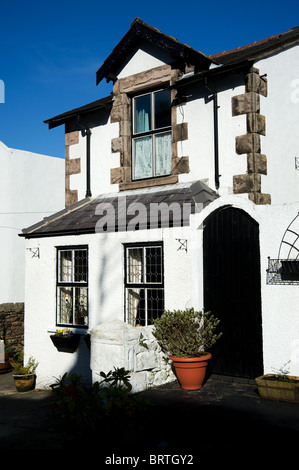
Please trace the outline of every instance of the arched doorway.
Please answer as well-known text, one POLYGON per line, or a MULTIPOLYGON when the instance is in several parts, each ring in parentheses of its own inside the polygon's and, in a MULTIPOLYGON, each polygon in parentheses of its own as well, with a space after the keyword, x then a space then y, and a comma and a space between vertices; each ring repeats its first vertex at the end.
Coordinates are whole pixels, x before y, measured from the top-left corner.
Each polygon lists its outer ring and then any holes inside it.
POLYGON ((210 215, 204 222, 203 241, 204 287, 204 307, 206 311, 210 311, 221 320, 220 329, 224 334, 215 349, 214 354, 213 373, 238 377, 253 378, 263 373, 261 306, 259 233, 259 225, 247 213, 242 210, 231 207, 223 207, 210 215))

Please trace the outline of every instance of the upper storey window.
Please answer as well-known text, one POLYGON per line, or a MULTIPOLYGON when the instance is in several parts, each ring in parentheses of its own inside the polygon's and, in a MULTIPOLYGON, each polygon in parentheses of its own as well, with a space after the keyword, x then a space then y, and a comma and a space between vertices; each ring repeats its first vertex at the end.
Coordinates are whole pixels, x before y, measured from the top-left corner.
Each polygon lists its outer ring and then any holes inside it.
POLYGON ((170 90, 160 90, 133 97, 133 158, 132 175, 134 180, 163 176, 171 174, 172 145, 171 128, 171 94, 170 90))

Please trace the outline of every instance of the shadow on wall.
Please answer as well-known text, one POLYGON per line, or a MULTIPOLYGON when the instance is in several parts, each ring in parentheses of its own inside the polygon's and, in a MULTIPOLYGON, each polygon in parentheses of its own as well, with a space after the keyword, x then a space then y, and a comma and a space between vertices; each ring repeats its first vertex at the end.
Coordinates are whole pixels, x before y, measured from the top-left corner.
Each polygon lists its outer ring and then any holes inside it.
MULTIPOLYGON (((76 360, 73 366, 69 369, 65 370, 66 375, 76 374, 81 376, 83 381, 87 384, 92 384, 92 372, 90 366, 90 346, 85 338, 85 335, 81 334, 80 337, 78 346, 75 350, 69 349, 59 348, 59 354, 64 355, 76 355, 76 360)), ((61 376, 57 377, 53 377, 53 383, 55 383, 63 377, 61 376)))
MULTIPOLYGON (((64 371, 60 377, 53 377, 53 383, 59 380, 64 373, 68 375, 75 374, 80 375, 86 384, 92 383, 93 377, 91 366, 91 361, 90 338, 89 333, 95 326, 113 319, 118 312, 120 301, 118 297, 114 299, 116 283, 119 283, 120 276, 119 271, 122 268, 120 264, 123 260, 118 257, 119 251, 115 251, 114 247, 110 242, 106 234, 99 234, 99 252, 89 252, 89 267, 96 265, 95 269, 89 271, 98 273, 96 282, 89 278, 89 330, 83 331, 79 334, 80 337, 78 347, 74 350, 65 351, 65 348, 59 348, 62 363, 66 359, 65 355, 75 355, 76 359, 73 365, 70 369, 64 371), (96 292, 90 290, 95 288, 96 285, 96 292), (96 267, 99 266, 99 271, 96 267)), ((117 318, 123 320, 123 311, 117 318)), ((111 358, 111 369, 113 369, 113 358, 111 358)))

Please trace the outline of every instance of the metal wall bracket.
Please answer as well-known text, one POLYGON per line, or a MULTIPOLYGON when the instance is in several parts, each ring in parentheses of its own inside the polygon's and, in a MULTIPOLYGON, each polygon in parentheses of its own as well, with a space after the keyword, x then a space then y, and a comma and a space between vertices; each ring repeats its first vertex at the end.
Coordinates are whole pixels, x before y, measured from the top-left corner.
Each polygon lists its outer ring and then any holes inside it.
POLYGON ((187 239, 176 239, 179 243, 180 245, 177 251, 181 250, 185 250, 187 253, 187 239))
POLYGON ((34 258, 35 257, 40 258, 40 251, 39 247, 35 248, 28 248, 26 249, 32 253, 32 256, 30 257, 34 258))

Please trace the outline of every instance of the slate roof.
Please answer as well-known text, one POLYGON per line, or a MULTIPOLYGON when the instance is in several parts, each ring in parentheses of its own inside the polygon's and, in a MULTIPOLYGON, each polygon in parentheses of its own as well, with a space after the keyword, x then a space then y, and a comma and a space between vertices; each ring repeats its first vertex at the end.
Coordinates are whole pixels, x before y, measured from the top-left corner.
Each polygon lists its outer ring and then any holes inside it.
POLYGON ((209 188, 205 182, 197 181, 189 184, 178 184, 138 190, 126 191, 113 194, 102 194, 95 198, 87 198, 49 217, 45 218, 40 222, 23 230, 21 236, 28 238, 34 238, 67 235, 76 235, 88 233, 96 233, 100 231, 115 232, 147 229, 165 226, 181 226, 189 224, 189 213, 196 213, 219 196, 209 188), (159 207, 151 205, 164 203, 165 211, 154 212, 158 215, 157 219, 152 217, 151 209, 159 207), (170 208, 179 209, 174 215, 170 208), (107 219, 109 213, 112 218, 107 219), (107 222, 104 226, 103 221, 107 222))
POLYGON ((209 56, 210 59, 219 64, 226 65, 233 64, 242 61, 255 61, 280 51, 287 47, 291 47, 291 46, 299 43, 299 27, 294 27, 287 31, 267 38, 244 46, 238 47, 229 51, 225 51, 209 56))

